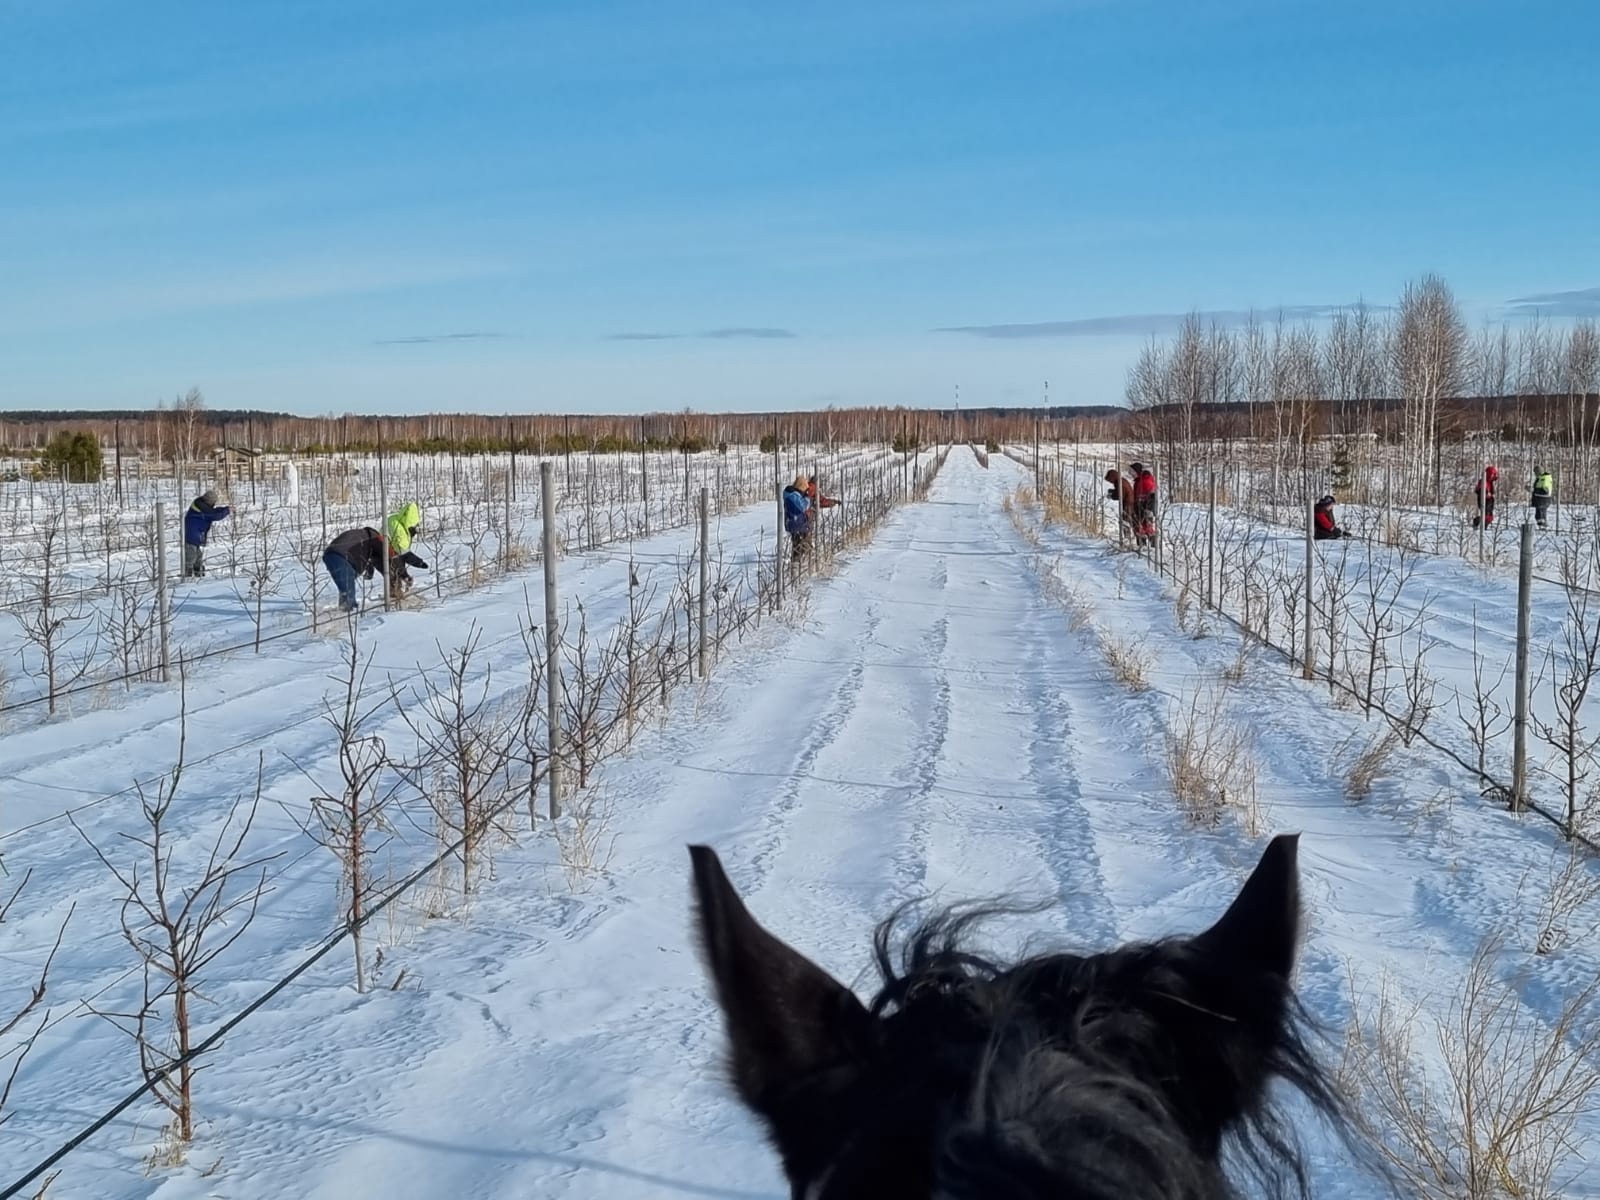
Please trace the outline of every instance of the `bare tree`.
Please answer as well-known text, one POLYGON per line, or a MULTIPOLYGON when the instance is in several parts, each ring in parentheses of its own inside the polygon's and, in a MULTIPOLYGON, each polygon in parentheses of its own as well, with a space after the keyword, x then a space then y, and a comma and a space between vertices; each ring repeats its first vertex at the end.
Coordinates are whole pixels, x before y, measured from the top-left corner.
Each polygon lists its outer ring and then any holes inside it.
POLYGON ((173 455, 176 464, 197 462, 199 451, 199 429, 206 406, 205 399, 198 388, 191 388, 175 401, 173 410, 174 424, 173 455))
POLYGON ((1555 714, 1553 722, 1534 717, 1539 736, 1561 755, 1565 763, 1566 833, 1570 839, 1578 830, 1581 790, 1593 767, 1595 750, 1600 746, 1600 733, 1591 733, 1584 724, 1583 706, 1600 670, 1600 613, 1596 613, 1594 584, 1600 563, 1600 543, 1592 533, 1581 548, 1573 541, 1563 547, 1560 570, 1568 609, 1560 643, 1548 649, 1545 675, 1550 684, 1555 714))
POLYGON ((567 750, 577 764, 579 788, 588 787, 591 772, 604 755, 611 732, 622 715, 617 700, 619 678, 624 677, 628 646, 627 630, 621 630, 603 645, 598 645, 588 636, 586 608, 580 601, 577 605, 577 632, 575 637, 563 639, 562 649, 566 664, 562 699, 567 750))
POLYGON ((441 841, 460 840, 462 896, 472 893, 474 868, 479 864, 485 836, 493 829, 510 787, 510 767, 519 760, 520 730, 524 714, 492 697, 492 669, 486 667, 476 687, 472 678, 481 632, 473 625, 464 644, 439 654, 445 685, 437 691, 413 692, 410 703, 401 703, 396 692, 396 704, 419 746, 418 758, 404 767, 409 777, 429 795, 441 841))
MULTIPOLYGON (((10 1012, 0 1020, 0 1065, 10 1058, 11 1065, 0 1088, 0 1125, 4 1125, 12 1114, 6 1111, 10 1096, 23 1063, 48 1025, 51 1011, 45 1010, 36 1026, 27 1018, 39 1008, 47 993, 49 971, 62 942, 66 928, 75 910, 75 902, 63 920, 51 949, 40 968, 36 981, 29 986, 25 997, 11 1005, 0 1007, 0 1013, 10 1012), (21 1034, 14 1043, 6 1044, 15 1030, 21 1034)), ((5 902, 0 905, 0 924, 4 923, 12 908, 30 880, 32 872, 31 867, 5 902)))
POLYGON ((115 662, 121 667, 125 689, 130 688, 133 680, 152 674, 158 665, 159 653, 154 634, 159 613, 159 599, 141 590, 137 581, 119 578, 114 580, 109 590, 109 602, 100 615, 101 638, 108 643, 115 662))
POLYGON ((1474 604, 1472 611, 1473 694, 1470 708, 1464 708, 1462 696, 1457 692, 1456 705, 1458 717, 1466 730, 1476 753, 1476 769, 1480 778, 1487 779, 1487 751, 1492 742, 1512 728, 1513 718, 1495 697, 1505 681, 1512 659, 1503 660, 1495 680, 1485 683, 1485 657, 1479 649, 1477 608, 1474 604))
POLYGON ((1445 1015, 1426 1018, 1423 1039, 1432 1053, 1418 1052, 1419 1008, 1403 1004, 1387 984, 1374 1004, 1352 995, 1359 1017, 1349 1025, 1343 1074, 1359 1123, 1405 1183, 1405 1194, 1431 1200, 1560 1200, 1581 1170, 1573 1136, 1580 1121, 1594 1112, 1600 1077, 1593 1064, 1600 1053, 1600 1027, 1590 1018, 1600 983, 1596 979, 1570 991, 1549 1023, 1521 1006, 1517 981, 1500 978, 1503 942, 1493 935, 1482 942, 1445 1015))
POLYGON ((1418 481, 1434 473, 1434 450, 1438 436, 1439 401, 1460 391, 1466 366, 1467 334, 1452 292, 1440 277, 1428 275, 1407 285, 1400 302, 1391 350, 1395 378, 1403 404, 1403 431, 1409 473, 1418 481))
POLYGON ((122 889, 121 924, 124 938, 137 956, 142 973, 142 993, 131 1012, 94 1011, 135 1041, 144 1080, 159 1103, 172 1115, 175 1144, 172 1159, 181 1162, 182 1148, 192 1140, 194 1120, 193 1081, 199 1069, 192 1058, 196 1004, 204 1000, 202 989, 209 966, 242 936, 255 916, 261 898, 270 890, 268 865, 283 853, 247 857, 241 854, 260 801, 262 771, 259 759, 254 794, 247 806, 239 799, 228 810, 201 870, 189 880, 173 879, 174 844, 167 831, 167 819, 183 777, 186 710, 180 709, 179 750, 174 767, 150 795, 143 784, 135 784, 146 832, 121 835, 136 848, 132 860, 119 865, 67 814, 74 828, 122 889))
POLYGON ((261 647, 265 600, 277 591, 279 583, 275 570, 275 559, 272 538, 275 526, 264 514, 249 533, 251 554, 240 577, 246 583, 246 590, 240 598, 252 620, 254 651, 258 654, 261 647))
POLYGON ((96 656, 93 642, 87 647, 73 646, 74 636, 92 617, 79 593, 73 592, 57 560, 61 552, 61 519, 59 513, 52 512, 44 519, 41 530, 41 570, 27 581, 29 601, 17 615, 25 639, 38 655, 38 672, 45 680, 49 713, 56 714, 58 697, 89 672, 96 656))
POLYGON ((384 739, 369 729, 374 716, 391 702, 389 693, 371 696, 365 686, 372 654, 362 655, 353 622, 349 622, 342 654, 343 669, 334 679, 338 693, 324 698, 324 719, 337 738, 338 785, 323 788, 311 798, 311 820, 302 824, 310 836, 332 853, 341 866, 341 898, 344 920, 352 938, 357 992, 368 990, 362 933, 375 884, 370 863, 387 839, 391 808, 397 804, 403 782, 394 772, 384 739))

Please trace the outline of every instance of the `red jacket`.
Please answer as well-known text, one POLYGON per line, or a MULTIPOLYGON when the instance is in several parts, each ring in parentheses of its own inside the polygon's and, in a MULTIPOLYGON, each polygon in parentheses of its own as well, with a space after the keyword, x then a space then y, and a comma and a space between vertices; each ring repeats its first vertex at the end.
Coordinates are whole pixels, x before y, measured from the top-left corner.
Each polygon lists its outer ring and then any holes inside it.
POLYGON ((813 506, 823 508, 836 506, 838 502, 835 498, 829 498, 820 494, 816 483, 813 479, 808 485, 805 493, 813 506))
POLYGON ((1139 474, 1135 482, 1134 487, 1136 497, 1140 499, 1155 496, 1157 489, 1156 480, 1152 472, 1147 469, 1139 474))
POLYGON ((1315 522, 1317 527, 1323 531, 1331 534, 1337 529, 1331 509, 1325 508, 1318 508, 1315 512, 1315 522))

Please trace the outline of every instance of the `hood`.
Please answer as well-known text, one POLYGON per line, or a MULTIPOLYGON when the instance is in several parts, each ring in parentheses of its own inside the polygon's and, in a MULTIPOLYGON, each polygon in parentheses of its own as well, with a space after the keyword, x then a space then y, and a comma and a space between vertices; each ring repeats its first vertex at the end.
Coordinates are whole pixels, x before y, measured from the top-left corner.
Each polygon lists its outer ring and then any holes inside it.
POLYGON ((409 529, 420 525, 421 514, 420 508, 416 502, 408 502, 402 509, 399 515, 404 526, 409 529))

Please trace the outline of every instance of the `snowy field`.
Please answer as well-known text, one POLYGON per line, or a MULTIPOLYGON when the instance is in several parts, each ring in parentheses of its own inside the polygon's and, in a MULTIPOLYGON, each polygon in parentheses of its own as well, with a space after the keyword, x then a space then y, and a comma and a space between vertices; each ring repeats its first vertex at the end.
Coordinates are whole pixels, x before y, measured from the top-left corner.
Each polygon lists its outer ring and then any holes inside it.
MULTIPOLYGON (((1510 785, 1516 637, 1518 506, 1508 504, 1479 547, 1477 534, 1458 536, 1465 520, 1458 512, 1341 505, 1336 516, 1352 537, 1315 545, 1312 591, 1314 658, 1333 702, 1387 710, 1407 718, 1416 736, 1433 740, 1481 771, 1483 788, 1510 785)), ((1560 526, 1536 531, 1529 634, 1530 696, 1529 794, 1539 807, 1592 841, 1600 838, 1600 742, 1600 536, 1587 509, 1572 509, 1560 526)), ((1303 642, 1306 557, 1303 513, 1295 524, 1291 510, 1218 501, 1213 513, 1204 502, 1162 501, 1163 546, 1158 567, 1197 610, 1208 602, 1271 645, 1299 656, 1303 642)), ((1110 448, 1044 457, 1047 485, 1064 487, 1085 530, 1115 543, 1119 535, 1114 503, 1103 500, 1110 448)), ((1031 466, 1031 448, 1013 448, 1012 455, 1031 466)))
MULTIPOLYGON (((181 478, 140 478, 129 466, 120 490, 110 477, 95 485, 0 483, 0 551, 9 567, 0 579, 0 721, 27 721, 37 709, 84 711, 157 676, 159 660, 158 562, 175 574, 180 559, 183 513, 195 495, 210 486, 232 513, 212 527, 205 551, 206 578, 179 582, 171 597, 168 658, 212 656, 324 631, 336 597, 320 556, 333 537, 349 528, 382 525, 383 515, 414 499, 424 514, 417 548, 431 569, 415 573, 418 601, 443 600, 539 559, 543 513, 538 460, 503 455, 466 458, 438 455, 301 459, 302 475, 251 482, 185 466, 181 478), (164 524, 158 531, 157 506, 164 506, 164 524)), ((706 489, 713 513, 724 515, 772 496, 775 464, 788 480, 800 467, 816 472, 840 495, 871 492, 898 476, 903 458, 876 446, 785 451, 781 464, 750 446, 726 453, 571 455, 553 459, 557 545, 575 551, 611 547, 624 556, 636 539, 697 523, 700 490, 706 489)), ((371 602, 381 605, 381 586, 368 584, 371 602)))
MULTIPOLYGON (((62 1161, 49 1197, 785 1197, 775 1160, 722 1080, 720 1023, 689 939, 687 842, 712 844, 758 919, 843 979, 867 984, 871 929, 897 902, 928 892, 948 900, 1013 892, 1053 900, 1050 910, 994 933, 1003 952, 1030 936, 1088 950, 1206 926, 1224 909, 1270 833, 1299 831, 1308 920, 1298 990, 1331 1034, 1331 1059, 1384 999, 1414 1021, 1412 1053, 1449 1126, 1448 1027, 1461 984, 1489 934, 1504 939, 1491 967, 1507 1021, 1534 1038, 1598 975, 1594 864, 1573 858, 1553 826, 1480 799, 1478 778, 1423 742, 1392 746, 1362 795, 1351 794, 1350 761, 1383 727, 1217 621, 1180 617, 1174 582, 1104 540, 1053 522, 1019 494, 1034 474, 998 453, 987 468, 957 447, 922 500, 897 507, 770 617, 721 643, 710 679, 682 684, 599 769, 564 819, 530 826, 525 810, 486 847, 472 895, 445 869, 391 908, 367 941, 371 989, 355 991, 349 946, 338 947, 228 1035, 194 1083, 195 1138, 182 1165, 160 1165, 167 1114, 142 1099, 62 1161), (1218 766, 1229 793, 1197 821, 1194 789, 1179 788, 1173 750, 1204 735, 1238 753, 1218 766)), ((125 1012, 139 975, 118 925, 118 889, 85 844, 127 856, 141 822, 127 785, 170 769, 177 743, 177 689, 151 686, 99 709, 15 728, 0 741, 0 854, 12 881, 34 874, 0 931, 6 1013, 32 983, 67 912, 77 905, 49 979, 50 1022, 17 1078, 0 1144, 0 1189, 123 1096, 140 1080, 133 1043, 82 1005, 125 1012)), ((203 861, 234 798, 263 788, 246 854, 281 854, 256 921, 209 969, 196 1027, 202 1035, 295 967, 340 918, 337 863, 304 831, 312 796, 339 788, 322 705, 339 692, 344 642, 328 636, 210 660, 187 679, 188 763, 173 811, 180 863, 203 861)), ((371 727, 398 750, 414 735, 398 711, 418 683, 437 684, 440 654, 481 637, 470 677, 498 695, 529 688, 528 613, 540 600, 536 573, 497 579, 419 610, 363 616, 359 641, 396 701, 371 727)), ((641 589, 657 622, 678 609, 667 574, 694 549, 692 528, 635 537, 634 558, 664 573, 659 590, 631 588, 626 555, 570 553, 561 570, 594 630, 625 626, 641 589)), ((1441 565, 1425 612, 1428 632, 1455 647, 1491 580, 1458 562, 1441 565)), ((720 517, 716 541, 755 574, 728 586, 760 603, 759 556, 775 539, 771 493, 720 517)), ((1600 1149, 1600 1115, 1580 1105, 1553 1196, 1600 1196, 1580 1166, 1600 1149)), ((1310 1129, 1318 1197, 1382 1195, 1310 1129)), ((394 822, 373 869, 395 880, 426 858, 435 830, 394 822)))

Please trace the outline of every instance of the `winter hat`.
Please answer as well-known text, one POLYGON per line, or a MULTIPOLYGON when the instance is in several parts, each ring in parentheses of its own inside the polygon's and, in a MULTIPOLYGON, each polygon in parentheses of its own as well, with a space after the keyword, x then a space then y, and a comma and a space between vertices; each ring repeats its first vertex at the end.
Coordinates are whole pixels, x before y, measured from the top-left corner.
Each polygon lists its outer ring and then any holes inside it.
POLYGON ((1130 464, 1130 469, 1136 474, 1143 471, 1144 467, 1142 463, 1135 461, 1130 464))
POLYGON ((217 501, 217 496, 214 490, 208 489, 200 497, 201 501, 208 506, 215 506, 217 501))
POLYGON ((1317 501, 1317 507, 1324 508, 1332 507, 1335 502, 1333 495, 1325 495, 1317 501))

